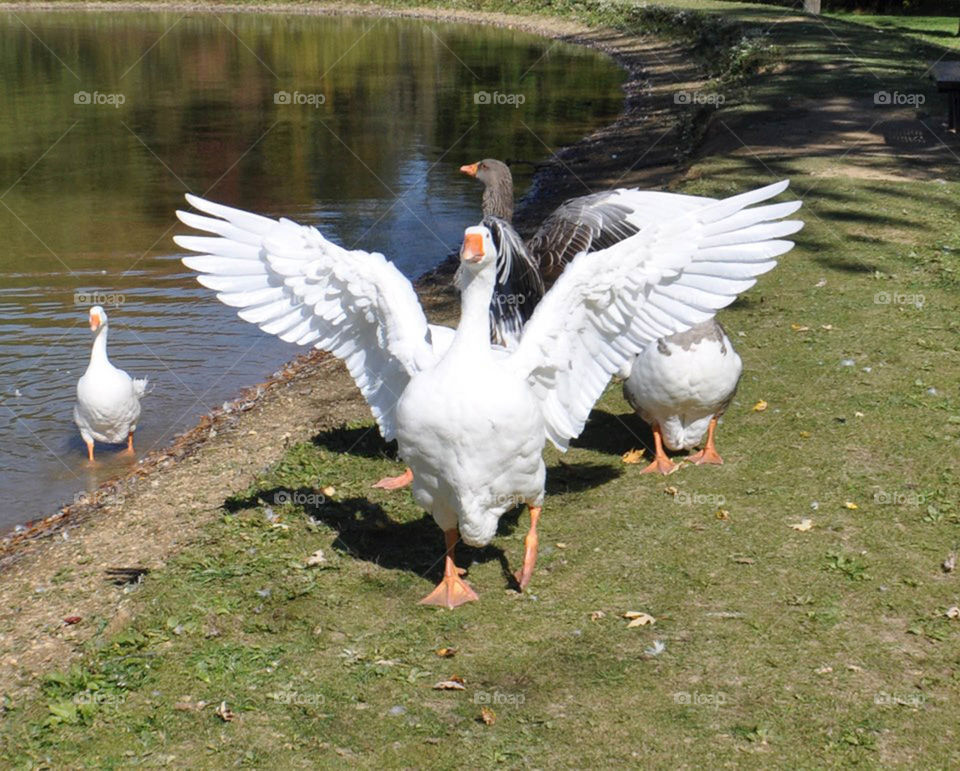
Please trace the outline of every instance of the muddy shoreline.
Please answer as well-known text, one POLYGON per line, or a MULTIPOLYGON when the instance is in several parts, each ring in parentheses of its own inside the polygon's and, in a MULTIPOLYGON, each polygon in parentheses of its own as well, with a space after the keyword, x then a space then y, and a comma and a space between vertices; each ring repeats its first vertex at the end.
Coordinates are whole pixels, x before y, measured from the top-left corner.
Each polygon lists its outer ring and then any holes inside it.
MULTIPOLYGON (((83 502, 67 506, 0 541, 0 600, 6 610, 0 614, 0 686, 11 693, 31 686, 37 674, 54 662, 65 664, 94 634, 92 624, 64 625, 63 617, 100 618, 107 626, 98 634, 109 634, 124 623, 127 592, 104 578, 107 568, 156 569, 198 535, 231 494, 250 485, 261 471, 276 462, 291 444, 308 440, 318 432, 370 414, 343 366, 327 353, 312 351, 297 357, 264 383, 245 388, 236 399, 208 415, 165 448, 146 455, 131 474, 108 481, 83 502), (71 576, 52 589, 51 576, 69 566, 71 576)), ((0 3, 0 10, 84 10, 343 14, 493 24, 597 49, 613 57, 626 72, 624 109, 615 122, 562 149, 557 149, 536 171, 531 192, 518 204, 517 225, 523 234, 565 198, 618 186, 661 188, 682 176, 673 156, 679 136, 675 90, 696 88, 701 76, 680 45, 547 18, 429 9, 402 10, 344 4, 313 6, 121 2, 117 3, 0 3)), ((452 267, 447 263, 425 274, 416 284, 430 322, 455 324, 458 312, 457 297, 450 284, 452 267)))

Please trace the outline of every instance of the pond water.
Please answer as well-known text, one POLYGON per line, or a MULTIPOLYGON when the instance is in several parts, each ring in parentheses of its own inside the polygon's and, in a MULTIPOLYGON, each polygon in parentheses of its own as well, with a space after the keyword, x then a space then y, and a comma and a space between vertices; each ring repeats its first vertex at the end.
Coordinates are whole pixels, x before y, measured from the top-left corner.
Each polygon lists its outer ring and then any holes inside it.
MULTIPOLYGON (((135 439, 139 456, 165 444, 209 410, 274 371, 300 351, 241 321, 188 274, 170 237, 186 230, 173 217, 187 191, 251 210, 315 225, 346 247, 382 251, 412 278, 441 261, 480 215, 480 185, 458 173, 458 166, 488 156, 537 162, 612 118, 622 106, 622 72, 608 59, 590 51, 510 30, 410 20, 241 14, 22 12, 0 15, 0 446, 0 531, 46 514, 136 462, 113 447, 97 446, 97 462, 91 467, 72 419, 75 385, 89 358, 88 307, 103 304, 110 317, 109 353, 114 364, 151 382, 135 439)), ((530 166, 517 165, 518 195, 530 184, 530 166)))

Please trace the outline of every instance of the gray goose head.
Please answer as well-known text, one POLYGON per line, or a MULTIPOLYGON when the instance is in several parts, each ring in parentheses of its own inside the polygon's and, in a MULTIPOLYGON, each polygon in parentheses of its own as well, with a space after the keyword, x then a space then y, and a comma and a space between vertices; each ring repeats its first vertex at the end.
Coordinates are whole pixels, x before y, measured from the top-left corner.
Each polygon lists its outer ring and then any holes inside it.
POLYGON ((484 191, 482 199, 483 213, 485 217, 490 216, 497 217, 508 222, 512 222, 514 204, 512 175, 508 166, 499 160, 493 159, 485 159, 475 163, 462 166, 460 171, 481 181, 484 185, 484 191))

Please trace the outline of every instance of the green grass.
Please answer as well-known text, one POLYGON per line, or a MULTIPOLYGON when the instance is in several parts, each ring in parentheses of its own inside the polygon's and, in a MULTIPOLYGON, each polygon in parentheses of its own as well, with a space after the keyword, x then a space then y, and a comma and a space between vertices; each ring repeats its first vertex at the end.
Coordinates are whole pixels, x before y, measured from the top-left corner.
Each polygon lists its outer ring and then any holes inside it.
MULTIPOLYGON (((957 297, 960 244, 957 177, 888 181, 846 174, 827 153, 782 159, 761 152, 698 158, 684 191, 721 196, 789 175, 808 224, 778 268, 721 315, 747 368, 739 392, 717 436, 724 467, 684 468, 668 479, 642 476, 619 455, 650 439, 613 385, 598 405, 586 432, 565 457, 548 449, 548 494, 541 531, 542 557, 527 595, 511 592, 505 571, 518 565, 527 518, 507 519, 490 548, 459 552, 482 601, 449 613, 416 606, 438 576, 441 534, 408 495, 370 490, 370 482, 400 469, 369 421, 320 435, 296 446, 250 490, 238 491, 203 538, 148 578, 132 597, 134 621, 115 638, 97 638, 77 668, 49 676, 36 700, 3 704, 3 763, 23 766, 362 767, 673 767, 684 765, 810 768, 845 766, 956 767, 960 758, 956 705, 960 690, 960 622, 944 614, 960 601, 957 578, 943 574, 939 565, 960 543, 960 488, 955 471, 960 435, 957 297), (653 614, 655 625, 628 629, 624 611, 653 614), (435 691, 432 684, 455 675, 465 678, 466 691, 435 691), (327 562, 307 569, 305 559, 319 548, 327 562), (478 719, 488 702, 497 716, 492 726, 478 719), (815 525, 806 533, 789 527, 807 516, 815 525), (223 701, 235 717, 227 722, 214 713, 223 701), (453 659, 435 655, 440 648, 458 649, 453 659)), ((772 41, 790 53, 791 67, 778 79, 764 75, 718 116, 736 130, 791 93, 870 94, 874 66, 894 85, 913 76, 902 55, 918 43, 897 37, 860 39, 857 27, 838 26, 843 45, 859 44, 860 62, 807 83, 835 45, 818 21, 775 27, 772 41)), ((894 156, 873 164, 897 173, 924 168, 894 156)))
POLYGON ((915 38, 923 42, 960 50, 960 39, 957 35, 960 14, 949 16, 905 16, 864 14, 845 12, 830 12, 824 16, 877 28, 882 30, 915 38))

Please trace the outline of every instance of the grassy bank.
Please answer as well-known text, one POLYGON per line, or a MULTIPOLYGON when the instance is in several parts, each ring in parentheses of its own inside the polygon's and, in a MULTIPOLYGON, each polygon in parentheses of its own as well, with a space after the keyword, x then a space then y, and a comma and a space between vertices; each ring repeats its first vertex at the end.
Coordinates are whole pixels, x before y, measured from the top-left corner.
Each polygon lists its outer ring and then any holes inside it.
MULTIPOLYGON (((415 606, 439 576, 441 533, 405 493, 371 491, 371 482, 401 468, 366 418, 296 444, 250 488, 236 491, 201 538, 131 589, 126 623, 103 623, 79 666, 47 675, 36 699, 3 702, 2 761, 19 766, 494 767, 730 766, 766 767, 899 766, 948 767, 960 762, 956 713, 960 683, 958 578, 940 566, 960 544, 960 490, 954 469, 960 443, 957 297, 960 243, 956 162, 937 142, 892 145, 884 131, 921 132, 909 114, 877 110, 872 96, 878 89, 936 96, 921 77, 925 43, 849 25, 785 16, 777 9, 714 3, 724 16, 659 25, 660 34, 684 34, 701 56, 723 48, 715 92, 725 96, 678 188, 694 194, 723 195, 789 176, 807 226, 782 264, 722 315, 747 369, 718 437, 722 468, 685 467, 667 479, 642 476, 620 454, 649 442, 649 434, 611 385, 575 447, 564 456, 548 450, 548 490, 537 575, 524 596, 511 590, 508 575, 520 558, 526 517, 507 519, 491 547, 459 553, 482 600, 449 614, 415 606), (734 67, 745 37, 781 52, 757 77, 734 67), (629 628, 628 611, 648 612, 656 623, 629 628), (461 677, 466 690, 436 690, 435 683, 461 677)), ((647 29, 629 5, 520 3, 518 10, 570 15, 635 34, 647 29)))

